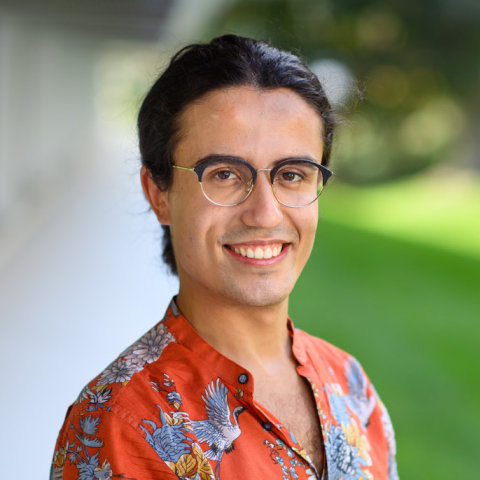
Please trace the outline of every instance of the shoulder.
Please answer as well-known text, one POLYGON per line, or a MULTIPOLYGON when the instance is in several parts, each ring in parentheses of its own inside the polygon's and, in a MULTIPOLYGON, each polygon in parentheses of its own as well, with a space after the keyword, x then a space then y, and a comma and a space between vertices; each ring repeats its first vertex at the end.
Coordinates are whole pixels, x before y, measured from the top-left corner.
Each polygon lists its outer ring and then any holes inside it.
POLYGON ((304 356, 317 385, 322 387, 317 395, 325 409, 324 414, 330 418, 326 432, 327 438, 326 443, 327 447, 334 444, 337 436, 345 435, 357 445, 357 455, 361 451, 371 468, 375 468, 371 459, 375 458, 377 465, 383 465, 383 472, 387 471, 387 476, 382 472, 382 477, 391 480, 398 480, 395 457, 396 451, 393 429, 387 410, 378 395, 375 388, 359 362, 354 356, 324 340, 310 335, 296 328, 295 333, 295 341, 299 350, 304 349, 304 356))
MULTIPOLYGON (((151 372, 156 367, 163 371, 164 366, 172 362, 168 347, 176 345, 176 341, 169 331, 163 319, 118 356, 98 375, 83 388, 74 403, 68 408, 66 416, 58 437, 52 467, 55 474, 52 478, 74 478, 90 469, 109 473, 116 468, 126 472, 134 467, 118 459, 118 452, 128 448, 129 452, 136 452, 148 461, 144 464, 159 471, 158 457, 145 437, 145 431, 142 425, 146 420, 158 415, 158 390, 161 386, 152 379, 159 377, 151 372)), ((165 471, 170 475, 171 469, 165 471)))
POLYGON ((337 384, 341 386, 344 392, 349 392, 352 394, 357 394, 361 391, 368 392, 368 396, 377 397, 377 394, 370 380, 359 361, 351 354, 320 338, 311 335, 301 330, 295 329, 295 337, 298 337, 299 351, 303 350, 308 363, 319 372, 324 382, 328 384, 337 384))
POLYGON ((67 416, 87 415, 93 412, 105 411, 118 412, 123 409, 128 409, 128 404, 132 404, 132 397, 145 398, 146 393, 153 388, 148 380, 150 370, 156 362, 163 361, 164 357, 168 358, 167 347, 176 341, 163 320, 162 320, 120 354, 99 374, 85 386, 67 412, 67 416), (131 401, 124 401, 124 397, 128 397, 131 401))

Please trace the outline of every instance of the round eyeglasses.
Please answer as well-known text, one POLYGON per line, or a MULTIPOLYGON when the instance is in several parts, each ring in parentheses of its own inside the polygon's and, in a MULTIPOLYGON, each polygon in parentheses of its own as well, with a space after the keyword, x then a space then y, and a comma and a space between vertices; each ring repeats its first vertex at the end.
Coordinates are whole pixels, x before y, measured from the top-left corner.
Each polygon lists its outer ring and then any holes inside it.
POLYGON ((208 200, 218 206, 235 206, 246 200, 252 191, 256 181, 258 172, 268 172, 274 196, 282 205, 293 208, 301 208, 313 203, 320 195, 332 173, 328 168, 311 160, 305 159, 285 160, 270 169, 255 169, 250 163, 238 158, 223 157, 218 159, 208 160, 192 168, 173 165, 176 169, 191 171, 197 175, 203 193, 208 200))

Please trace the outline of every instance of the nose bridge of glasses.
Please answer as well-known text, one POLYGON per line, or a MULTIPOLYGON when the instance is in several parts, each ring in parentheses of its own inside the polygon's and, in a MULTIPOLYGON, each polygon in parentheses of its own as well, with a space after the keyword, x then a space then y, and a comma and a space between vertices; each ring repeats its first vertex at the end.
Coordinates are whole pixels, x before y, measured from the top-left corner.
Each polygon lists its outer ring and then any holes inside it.
MULTIPOLYGON (((263 172, 267 173, 269 188, 273 189, 273 184, 271 176, 272 168, 262 168, 258 169, 254 169, 255 173, 255 174, 247 183, 246 189, 249 193, 250 194, 253 189, 256 184, 257 186, 258 176, 258 172, 263 172)), ((276 197, 275 192, 273 191, 273 194, 276 199, 276 197)))
POLYGON ((266 172, 267 174, 267 176, 270 182, 273 186, 272 176, 271 178, 271 173, 273 169, 271 168, 259 168, 261 169, 256 169, 256 172, 266 172))

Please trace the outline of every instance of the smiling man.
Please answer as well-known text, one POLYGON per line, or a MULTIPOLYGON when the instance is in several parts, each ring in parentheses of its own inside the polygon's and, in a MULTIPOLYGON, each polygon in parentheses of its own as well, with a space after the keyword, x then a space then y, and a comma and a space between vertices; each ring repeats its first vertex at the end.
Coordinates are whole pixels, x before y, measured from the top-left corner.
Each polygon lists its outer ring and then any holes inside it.
POLYGON ((361 479, 396 480, 395 446, 389 416, 357 360, 328 343, 295 329, 288 315, 288 298, 312 250, 318 219, 318 198, 331 174, 327 167, 332 147, 334 115, 318 79, 298 57, 252 39, 227 34, 206 44, 191 45, 177 53, 144 100, 138 119, 142 163, 141 179, 145 194, 164 231, 164 260, 180 281, 180 291, 170 304, 162 321, 125 351, 84 389, 69 411, 55 450, 51 478, 91 480, 95 478, 154 479, 361 479))

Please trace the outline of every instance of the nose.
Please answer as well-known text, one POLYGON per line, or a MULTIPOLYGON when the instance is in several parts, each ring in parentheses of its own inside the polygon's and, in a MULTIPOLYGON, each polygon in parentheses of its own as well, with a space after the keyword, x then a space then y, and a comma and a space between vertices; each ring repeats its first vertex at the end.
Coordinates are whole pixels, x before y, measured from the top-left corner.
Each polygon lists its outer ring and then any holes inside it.
POLYGON ((258 170, 259 173, 252 191, 247 199, 240 205, 243 209, 241 218, 246 225, 254 227, 270 229, 279 225, 283 218, 282 206, 277 200, 274 195, 269 175, 269 170, 258 170))

